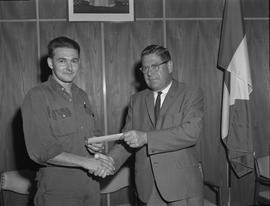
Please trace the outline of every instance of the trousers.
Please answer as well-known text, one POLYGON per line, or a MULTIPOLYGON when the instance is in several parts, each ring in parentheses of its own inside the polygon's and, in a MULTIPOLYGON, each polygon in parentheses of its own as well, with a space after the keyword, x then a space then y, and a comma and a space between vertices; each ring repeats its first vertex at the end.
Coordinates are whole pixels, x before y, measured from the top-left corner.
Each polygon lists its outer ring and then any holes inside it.
POLYGON ((58 206, 62 205, 69 206, 100 206, 100 191, 99 184, 93 177, 89 176, 86 172, 79 169, 55 167, 47 167, 39 170, 37 177, 38 185, 37 192, 35 196, 35 206, 58 206))

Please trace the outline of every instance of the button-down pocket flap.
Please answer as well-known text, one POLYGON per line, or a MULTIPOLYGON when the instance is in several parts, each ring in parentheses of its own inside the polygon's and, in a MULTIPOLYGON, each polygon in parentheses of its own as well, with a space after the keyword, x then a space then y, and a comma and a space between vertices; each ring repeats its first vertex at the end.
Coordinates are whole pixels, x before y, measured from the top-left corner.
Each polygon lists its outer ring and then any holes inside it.
POLYGON ((73 119, 71 111, 70 112, 69 108, 60 108, 58 109, 52 110, 52 114, 51 125, 52 131, 55 136, 64 136, 75 132, 76 128, 75 124, 75 120, 73 119))

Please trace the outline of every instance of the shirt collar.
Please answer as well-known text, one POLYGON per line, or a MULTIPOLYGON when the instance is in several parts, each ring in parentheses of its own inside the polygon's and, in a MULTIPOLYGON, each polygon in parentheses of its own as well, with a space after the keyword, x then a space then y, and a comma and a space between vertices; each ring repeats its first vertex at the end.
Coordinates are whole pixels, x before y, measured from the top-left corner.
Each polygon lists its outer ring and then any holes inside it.
MULTIPOLYGON (((159 90, 163 93, 161 94, 167 94, 172 84, 172 80, 168 85, 169 86, 166 86, 163 90, 159 90)), ((154 91, 154 94, 156 94, 160 91, 154 91)))
MULTIPOLYGON (((50 75, 48 80, 53 88, 54 90, 59 91, 65 91, 65 88, 54 79, 52 75, 50 75)), ((76 92, 76 86, 73 82, 71 88, 72 94, 75 90, 76 92)))

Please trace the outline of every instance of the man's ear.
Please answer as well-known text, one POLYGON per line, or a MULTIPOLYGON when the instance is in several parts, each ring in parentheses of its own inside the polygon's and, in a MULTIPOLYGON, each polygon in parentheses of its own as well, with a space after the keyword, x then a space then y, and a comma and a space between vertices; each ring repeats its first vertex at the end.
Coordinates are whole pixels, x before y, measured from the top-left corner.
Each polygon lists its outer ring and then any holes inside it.
POLYGON ((47 63, 49 67, 49 68, 53 69, 52 57, 51 59, 51 57, 47 57, 47 63))
POLYGON ((173 71, 173 62, 171 60, 166 64, 168 65, 168 69, 169 73, 172 73, 173 71))

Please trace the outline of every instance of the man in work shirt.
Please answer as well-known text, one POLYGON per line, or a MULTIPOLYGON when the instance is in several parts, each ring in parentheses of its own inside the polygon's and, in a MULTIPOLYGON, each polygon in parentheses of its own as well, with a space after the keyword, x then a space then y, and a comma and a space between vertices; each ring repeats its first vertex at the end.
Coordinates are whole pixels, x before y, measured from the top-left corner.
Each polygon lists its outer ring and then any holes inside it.
MULTIPOLYGON (((113 163, 105 159, 96 160, 93 156, 85 147, 85 138, 89 138, 94 136, 99 135, 95 110, 89 102, 87 94, 77 86, 73 82, 79 70, 80 60, 80 48, 77 42, 66 37, 57 37, 50 42, 48 46, 48 55, 47 62, 52 74, 47 81, 35 87, 28 92, 24 100, 22 108, 23 121, 23 125, 27 150, 31 159, 42 166, 37 174, 38 188, 35 198, 35 205, 38 206, 99 206, 100 202, 99 185, 92 172, 102 172, 102 177, 113 173, 113 163)), ((96 152, 102 148, 98 144, 91 147, 91 151, 96 148, 96 152)))

